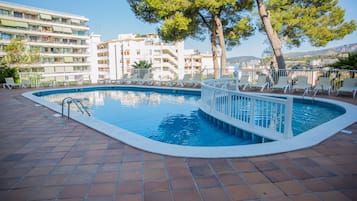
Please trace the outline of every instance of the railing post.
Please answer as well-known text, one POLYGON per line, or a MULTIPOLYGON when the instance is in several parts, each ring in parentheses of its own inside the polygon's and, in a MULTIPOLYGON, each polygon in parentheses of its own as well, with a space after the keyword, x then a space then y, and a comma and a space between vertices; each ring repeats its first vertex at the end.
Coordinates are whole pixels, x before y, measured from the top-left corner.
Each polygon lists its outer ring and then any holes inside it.
POLYGON ((291 139, 293 137, 292 126, 292 121, 293 103, 293 98, 291 97, 287 97, 287 102, 286 107, 285 118, 284 123, 285 121, 284 130, 284 135, 285 139, 291 139))
POLYGON ((252 128, 253 126, 254 128, 255 122, 255 101, 256 103, 255 98, 251 97, 250 100, 250 122, 249 122, 252 128))

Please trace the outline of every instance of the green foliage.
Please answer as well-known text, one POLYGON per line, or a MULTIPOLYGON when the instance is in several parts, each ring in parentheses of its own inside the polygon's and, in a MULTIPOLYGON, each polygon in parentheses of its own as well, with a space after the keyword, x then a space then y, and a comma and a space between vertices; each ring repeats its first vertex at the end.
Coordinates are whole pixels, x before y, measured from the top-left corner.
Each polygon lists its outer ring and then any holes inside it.
POLYGON ((353 52, 348 54, 348 57, 344 57, 338 58, 338 61, 334 63, 329 65, 330 66, 338 69, 353 70, 357 70, 357 52, 353 52))
POLYGON ((295 46, 299 47, 303 41, 309 41, 314 46, 325 46, 330 41, 344 38, 347 35, 353 32, 356 28, 356 22, 353 20, 349 22, 345 22, 344 18, 345 12, 342 8, 337 5, 338 0, 326 0, 322 1, 316 0, 271 0, 267 2, 267 10, 269 10, 272 23, 274 29, 278 34, 281 40, 291 47, 295 46))
POLYGON ((134 62, 134 64, 132 66, 136 69, 148 69, 152 67, 152 63, 150 63, 144 60, 142 60, 134 62))
POLYGON ((0 83, 5 83, 5 78, 8 77, 12 77, 14 79, 15 83, 20 83, 20 80, 18 72, 18 68, 3 68, 1 69, 0 70, 0 83))
POLYGON ((31 49, 25 46, 25 45, 22 40, 23 39, 13 39, 9 44, 4 47, 4 52, 7 54, 1 59, 1 63, 8 67, 19 67, 24 64, 36 63, 40 60, 39 49, 40 48, 35 48, 31 49))
POLYGON ((225 39, 230 47, 240 44, 240 40, 251 35, 254 31, 253 25, 250 23, 250 19, 247 15, 247 12, 243 14, 242 11, 247 11, 252 9, 254 1, 250 0, 176 0, 168 0, 164 1, 158 0, 127 0, 132 10, 138 18, 146 22, 153 23, 160 23, 160 27, 158 31, 159 35, 166 41, 175 41, 182 40, 188 37, 192 37, 198 39, 204 39, 207 33, 217 31, 213 16, 216 15, 221 19, 224 32, 227 36, 225 39))

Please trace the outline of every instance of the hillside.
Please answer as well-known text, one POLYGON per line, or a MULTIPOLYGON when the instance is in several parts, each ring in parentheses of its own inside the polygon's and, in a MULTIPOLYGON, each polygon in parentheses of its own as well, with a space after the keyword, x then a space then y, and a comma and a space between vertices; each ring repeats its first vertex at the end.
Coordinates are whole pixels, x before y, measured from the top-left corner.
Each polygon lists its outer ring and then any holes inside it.
POLYGON ((341 46, 334 47, 332 48, 328 48, 320 50, 313 51, 299 52, 293 52, 284 54, 285 57, 292 58, 309 56, 326 55, 333 55, 341 53, 350 52, 357 52, 357 43, 352 43, 354 44, 348 44, 341 46))
MULTIPOLYGON (((341 53, 352 52, 357 52, 357 43, 351 43, 353 44, 348 44, 331 48, 328 48, 320 50, 311 51, 297 52, 293 52, 284 54, 285 57, 288 58, 307 57, 309 56, 328 55, 333 55, 341 53)), ((239 56, 237 57, 233 57, 227 58, 227 64, 233 64, 237 63, 248 62, 254 60, 259 60, 260 58, 252 56, 239 56)))
POLYGON ((236 57, 233 57, 227 58, 227 64, 233 64, 247 62, 254 60, 259 60, 260 58, 252 56, 240 56, 236 57))

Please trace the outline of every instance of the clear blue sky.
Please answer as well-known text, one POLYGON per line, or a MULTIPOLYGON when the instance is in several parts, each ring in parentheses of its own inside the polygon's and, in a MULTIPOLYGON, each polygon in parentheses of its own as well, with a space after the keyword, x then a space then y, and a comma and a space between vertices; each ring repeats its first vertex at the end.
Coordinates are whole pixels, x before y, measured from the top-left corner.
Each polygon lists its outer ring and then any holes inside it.
MULTIPOLYGON (((89 18, 89 22, 90 32, 102 35, 102 40, 106 40, 116 38, 118 34, 127 33, 155 33, 158 25, 145 23, 137 19, 130 9, 130 8, 126 0, 7 0, 6 2, 21 4, 34 7, 84 16, 89 18)), ((263 51, 269 44, 267 43, 266 36, 260 33, 256 33, 255 35, 243 41, 241 45, 228 52, 228 57, 237 56, 255 56, 260 57, 263 51)), ((357 0, 339 0, 339 5, 346 10, 345 20, 349 20, 353 19, 357 21, 357 11, 356 13, 357 4, 357 0)), ((210 45, 209 41, 196 41, 189 39, 185 41, 185 48, 199 49, 202 52, 210 52, 210 45)), ((326 47, 332 47, 352 43, 357 43, 357 30, 351 34, 347 36, 342 40, 334 41, 330 42, 326 47)), ((284 49, 284 53, 290 52, 311 50, 324 48, 317 48, 311 47, 308 43, 304 43, 300 48, 284 49)))

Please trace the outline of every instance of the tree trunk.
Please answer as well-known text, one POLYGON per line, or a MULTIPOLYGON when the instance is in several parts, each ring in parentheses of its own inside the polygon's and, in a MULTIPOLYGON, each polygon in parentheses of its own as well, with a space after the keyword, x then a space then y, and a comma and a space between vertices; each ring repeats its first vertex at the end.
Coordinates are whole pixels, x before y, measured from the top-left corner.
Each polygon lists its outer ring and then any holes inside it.
POLYGON ((224 37, 223 28, 221 20, 217 15, 214 15, 215 25, 216 23, 220 47, 221 47, 221 63, 220 76, 222 76, 224 69, 225 71, 226 65, 226 47, 224 37))
POLYGON ((274 31, 271 22, 270 17, 268 13, 265 8, 264 3, 263 5, 262 0, 256 0, 256 1, 258 8, 259 15, 261 19, 265 30, 269 41, 271 45, 277 62, 278 68, 280 70, 285 70, 285 61, 281 50, 282 46, 282 44, 278 36, 276 31, 274 31))
POLYGON ((213 31, 211 33, 211 39, 210 37, 211 43, 212 56, 214 68, 214 78, 217 79, 219 78, 219 67, 217 57, 217 46, 216 37, 216 33, 217 32, 213 31))

